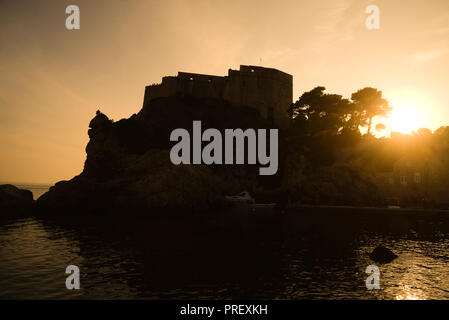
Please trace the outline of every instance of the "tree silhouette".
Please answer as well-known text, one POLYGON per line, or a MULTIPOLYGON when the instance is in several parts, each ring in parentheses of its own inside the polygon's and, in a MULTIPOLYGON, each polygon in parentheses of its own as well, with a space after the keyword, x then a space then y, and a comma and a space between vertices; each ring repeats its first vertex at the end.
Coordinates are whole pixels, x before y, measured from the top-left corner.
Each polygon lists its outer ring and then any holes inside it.
POLYGON ((367 133, 370 134, 371 130, 372 122, 373 117, 378 116, 385 117, 392 111, 392 107, 389 104, 387 100, 382 97, 382 91, 370 87, 366 87, 352 94, 351 99, 355 105, 355 109, 361 114, 363 124, 366 125, 366 121, 368 121, 368 129, 367 133))
POLYGON ((419 128, 418 130, 413 132, 412 134, 415 136, 420 136, 424 137, 433 135, 432 134, 432 131, 430 129, 426 128, 419 128))
POLYGON ((297 125, 298 130, 304 130, 309 134, 315 134, 319 132, 326 132, 332 134, 339 134, 344 127, 349 123, 348 121, 353 110, 353 105, 348 99, 344 99, 341 95, 324 93, 325 87, 319 86, 307 92, 303 93, 299 99, 290 108, 289 113, 297 125))

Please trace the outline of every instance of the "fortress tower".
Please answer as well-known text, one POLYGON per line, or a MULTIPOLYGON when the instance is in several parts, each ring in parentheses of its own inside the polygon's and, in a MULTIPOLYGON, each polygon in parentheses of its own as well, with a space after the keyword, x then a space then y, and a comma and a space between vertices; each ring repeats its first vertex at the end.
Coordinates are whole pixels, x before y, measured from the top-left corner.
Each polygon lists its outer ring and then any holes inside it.
POLYGON ((267 119, 280 128, 286 128, 288 124, 287 110, 291 105, 293 98, 293 78, 291 75, 275 69, 255 66, 247 66, 241 65, 239 70, 235 70, 229 69, 227 76, 217 76, 191 73, 179 72, 177 76, 169 76, 163 77, 161 84, 152 85, 145 87, 144 106, 153 99, 172 96, 193 96, 199 98, 213 98, 227 101, 236 106, 245 106, 257 109, 263 118, 267 119))

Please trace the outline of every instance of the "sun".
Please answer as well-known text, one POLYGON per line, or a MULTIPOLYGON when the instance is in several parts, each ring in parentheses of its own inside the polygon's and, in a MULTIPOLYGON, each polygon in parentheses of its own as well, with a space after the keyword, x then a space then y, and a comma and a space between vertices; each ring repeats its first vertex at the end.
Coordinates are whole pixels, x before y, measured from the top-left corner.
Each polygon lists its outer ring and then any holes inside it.
POLYGON ((394 108, 390 116, 391 126, 391 131, 400 132, 405 134, 409 134, 425 126, 425 116, 424 110, 426 103, 425 99, 424 99, 415 93, 408 93, 407 95, 401 94, 395 99, 390 101, 390 105, 394 108))
POLYGON ((405 134, 409 134, 418 129, 423 127, 422 120, 416 106, 409 102, 404 102, 395 106, 392 113, 390 117, 391 119, 391 123, 392 131, 400 132, 405 134))

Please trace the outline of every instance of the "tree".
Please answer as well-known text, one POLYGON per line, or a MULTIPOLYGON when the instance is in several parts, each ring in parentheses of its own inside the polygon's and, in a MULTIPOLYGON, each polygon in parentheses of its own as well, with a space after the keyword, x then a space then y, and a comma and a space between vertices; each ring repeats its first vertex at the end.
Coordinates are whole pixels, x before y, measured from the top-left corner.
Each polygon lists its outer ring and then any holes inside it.
POLYGON ((413 132, 413 135, 416 136, 427 137, 432 136, 432 131, 430 129, 426 128, 419 128, 418 130, 413 132))
POLYGON ((351 98, 355 106, 356 111, 360 113, 361 117, 361 121, 365 126, 368 120, 368 129, 367 133, 370 134, 371 130, 372 120, 375 116, 385 117, 392 111, 392 107, 389 104, 387 100, 382 97, 382 91, 370 87, 366 87, 352 94, 351 98))
POLYGON ((316 134, 320 132, 326 132, 332 134, 339 134, 348 122, 349 119, 354 107, 352 103, 348 99, 344 99, 341 95, 324 93, 325 87, 320 86, 302 94, 298 101, 295 102, 291 107, 289 111, 291 117, 297 125, 297 128, 308 134, 316 134))

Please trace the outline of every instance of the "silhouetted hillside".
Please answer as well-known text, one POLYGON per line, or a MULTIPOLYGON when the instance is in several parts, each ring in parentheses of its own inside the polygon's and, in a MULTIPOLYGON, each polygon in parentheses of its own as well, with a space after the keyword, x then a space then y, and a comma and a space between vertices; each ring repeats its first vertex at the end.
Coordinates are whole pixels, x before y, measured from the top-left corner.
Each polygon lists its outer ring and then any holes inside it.
POLYGON ((260 177, 258 171, 259 165, 174 165, 170 162, 169 151, 174 142, 170 142, 170 132, 177 128, 184 128, 191 132, 193 120, 201 120, 203 131, 208 128, 215 128, 223 132, 227 128, 272 128, 269 122, 261 118, 257 110, 243 107, 238 108, 223 101, 211 99, 198 99, 190 97, 170 97, 156 99, 145 105, 141 111, 127 119, 114 122, 99 111, 90 123, 88 132, 90 140, 86 148, 87 157, 83 172, 71 180, 58 183, 39 199, 38 204, 41 208, 51 209, 62 208, 85 208, 95 211, 111 208, 187 208, 204 209, 221 203, 224 195, 233 194, 247 189, 254 193, 261 188, 278 188, 280 181, 281 172, 272 177, 260 177))

